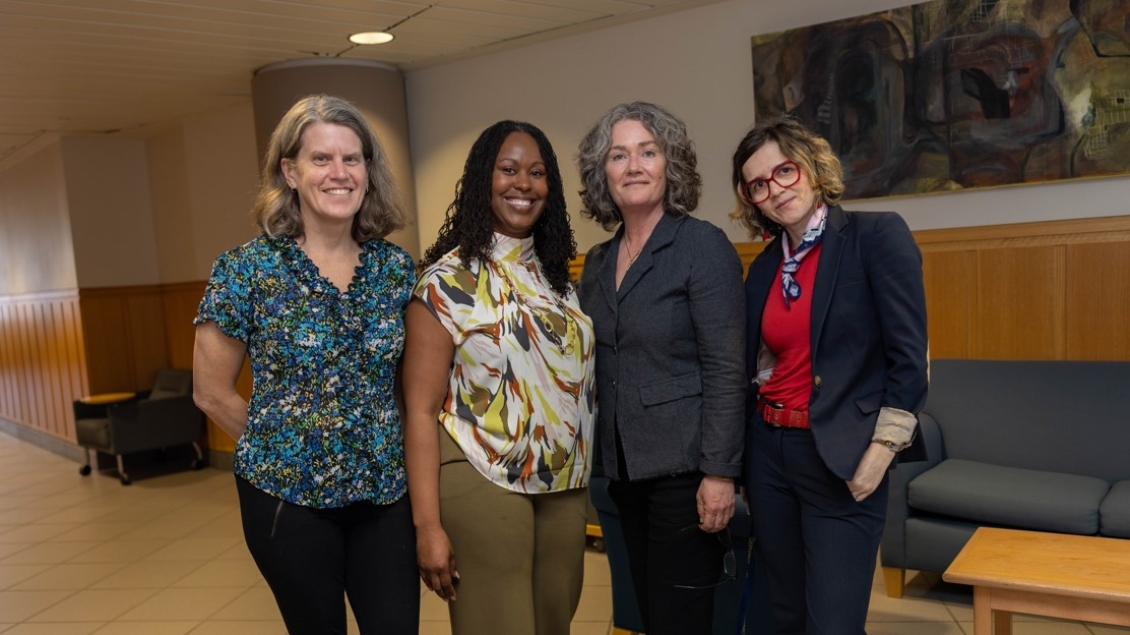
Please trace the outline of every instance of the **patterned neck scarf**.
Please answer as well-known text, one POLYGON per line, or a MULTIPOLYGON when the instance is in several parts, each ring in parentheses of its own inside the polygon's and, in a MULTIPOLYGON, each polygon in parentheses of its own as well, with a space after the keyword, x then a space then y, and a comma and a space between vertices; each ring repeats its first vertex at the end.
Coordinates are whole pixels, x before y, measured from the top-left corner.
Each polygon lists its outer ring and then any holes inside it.
POLYGON ((782 244, 784 259, 782 270, 782 289, 786 306, 790 306, 790 301, 800 299, 802 289, 793 275, 798 271, 801 261, 821 240, 826 225, 827 209, 823 202, 820 202, 816 211, 810 219, 806 229, 794 253, 790 253, 790 239, 786 231, 784 235, 782 244))

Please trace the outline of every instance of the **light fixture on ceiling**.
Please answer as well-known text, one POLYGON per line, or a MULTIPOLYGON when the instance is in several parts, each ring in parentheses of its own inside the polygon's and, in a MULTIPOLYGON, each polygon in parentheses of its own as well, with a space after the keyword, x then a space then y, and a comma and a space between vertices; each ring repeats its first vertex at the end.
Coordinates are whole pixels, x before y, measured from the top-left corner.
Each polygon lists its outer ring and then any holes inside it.
POLYGON ((348 38, 351 43, 358 45, 378 45, 390 42, 395 38, 392 34, 386 31, 369 31, 367 32, 360 32, 351 34, 348 38))

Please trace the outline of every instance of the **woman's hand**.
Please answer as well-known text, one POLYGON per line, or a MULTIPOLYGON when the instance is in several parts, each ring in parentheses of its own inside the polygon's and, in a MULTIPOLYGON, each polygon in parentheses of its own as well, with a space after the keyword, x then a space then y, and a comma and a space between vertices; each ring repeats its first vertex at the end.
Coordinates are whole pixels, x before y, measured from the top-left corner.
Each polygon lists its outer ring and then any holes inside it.
POLYGON ((727 479, 713 478, 706 475, 702 480, 697 495, 697 508, 700 520, 699 528, 703 531, 709 533, 715 533, 727 527, 735 509, 734 483, 727 479))
POLYGON ((456 601, 456 586, 459 576, 455 566, 455 558, 452 546, 446 533, 440 526, 432 529, 417 529, 417 558, 421 577, 425 585, 445 601, 456 601))
POLYGON ((873 493, 881 482, 891 462, 895 456, 895 452, 882 443, 871 443, 863 456, 852 480, 847 482, 848 487, 853 497, 857 502, 865 499, 873 493))

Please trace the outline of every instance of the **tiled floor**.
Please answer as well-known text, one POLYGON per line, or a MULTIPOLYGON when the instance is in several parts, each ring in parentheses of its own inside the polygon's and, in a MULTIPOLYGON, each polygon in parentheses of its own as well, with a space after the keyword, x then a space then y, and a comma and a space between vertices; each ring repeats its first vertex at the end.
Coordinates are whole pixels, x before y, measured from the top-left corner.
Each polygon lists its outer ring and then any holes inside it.
MULTIPOLYGON (((0 632, 4 635, 263 635, 285 633, 272 597, 243 544, 232 476, 212 469, 136 479, 134 485, 124 488, 110 474, 81 478, 75 463, 0 432, 0 632)), ((911 579, 904 599, 888 600, 879 578, 874 587, 868 632, 872 635, 972 635, 969 590, 919 575, 911 579)), ((574 635, 606 635, 611 629, 611 600, 607 562, 603 555, 591 550, 586 556, 585 588, 572 630, 574 635)), ((1017 616, 1016 635, 1126 635, 1130 630, 1017 616)), ((445 604, 423 591, 421 633, 427 635, 450 634, 445 604)))

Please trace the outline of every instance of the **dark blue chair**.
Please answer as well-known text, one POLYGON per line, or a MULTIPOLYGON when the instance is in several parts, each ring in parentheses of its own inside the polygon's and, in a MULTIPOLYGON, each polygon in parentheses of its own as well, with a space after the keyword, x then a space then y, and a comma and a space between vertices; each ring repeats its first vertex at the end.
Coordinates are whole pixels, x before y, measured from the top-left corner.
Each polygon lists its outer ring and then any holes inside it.
MULTIPOLYGON (((747 507, 739 497, 735 514, 729 526, 734 550, 738 565, 737 580, 715 587, 714 635, 771 635, 771 608, 765 569, 753 552, 752 526, 747 507)), ((590 496, 597 513, 611 573, 614 635, 643 632, 643 625, 631 576, 624 537, 620 526, 618 510, 608 493, 609 477, 595 476, 590 483, 590 496)))

